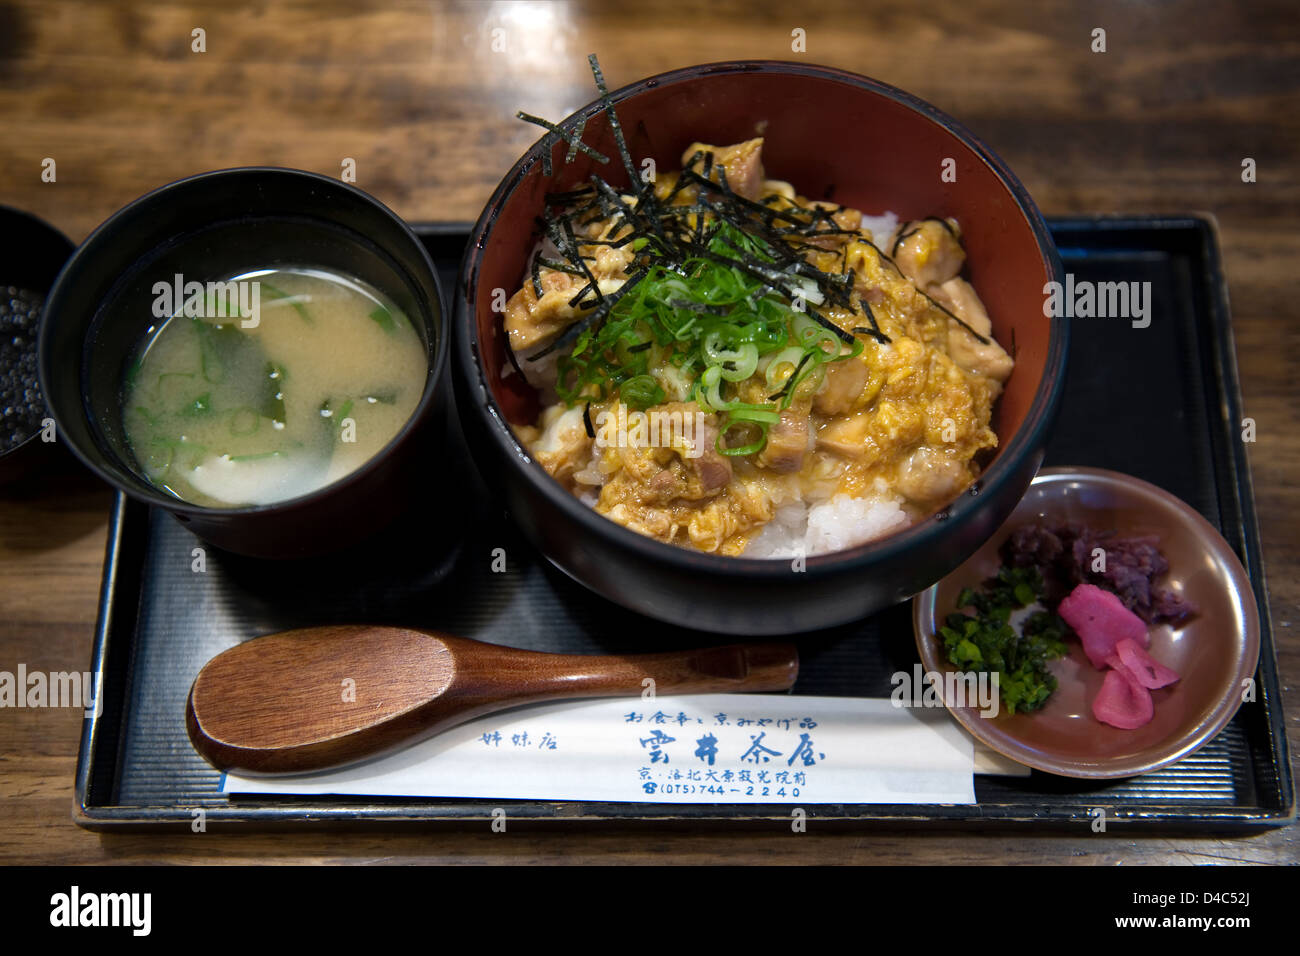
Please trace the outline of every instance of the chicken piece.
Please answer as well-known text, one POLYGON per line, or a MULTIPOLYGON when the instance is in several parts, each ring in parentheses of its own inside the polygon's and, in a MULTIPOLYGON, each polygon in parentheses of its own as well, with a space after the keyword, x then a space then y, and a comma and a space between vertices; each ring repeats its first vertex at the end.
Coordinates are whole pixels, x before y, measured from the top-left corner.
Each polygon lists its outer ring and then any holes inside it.
MULTIPOLYGON (((833 210, 830 216, 830 225, 821 222, 817 228, 821 230, 860 230, 862 223, 862 213, 858 210, 826 202, 806 202, 806 206, 824 209, 833 210)), ((808 244, 826 250, 837 250, 854 237, 847 234, 831 234, 822 237, 806 239, 808 244)))
POLYGON ((1015 362, 992 337, 990 317, 972 286, 958 275, 966 257, 954 232, 943 221, 931 219, 901 227, 903 238, 897 244, 896 262, 903 273, 934 300, 988 341, 983 343, 957 323, 949 320, 948 353, 958 365, 970 372, 985 376, 999 383, 1007 381, 1015 362))
POLYGON ((928 292, 931 285, 937 286, 958 275, 965 261, 965 253, 959 241, 955 226, 945 220, 927 219, 919 222, 903 223, 899 228, 899 238, 895 239, 893 259, 903 273, 919 287, 928 292))
POLYGON ((810 428, 807 410, 791 408, 782 412, 778 421, 769 428, 766 444, 756 460, 758 464, 783 473, 798 471, 809 449, 810 428))
POLYGON ((988 339, 988 343, 980 343, 968 330, 957 327, 956 323, 950 323, 948 351, 953 360, 966 370, 989 377, 999 382, 1005 382, 1013 369, 1014 361, 997 341, 992 338, 992 324, 987 312, 972 286, 966 280, 955 277, 931 289, 931 295, 973 330, 988 339))
POLYGON ((636 253, 630 243, 620 247, 616 247, 608 245, 598 245, 594 247, 594 261, 588 265, 597 281, 617 276, 625 276, 627 268, 631 263, 636 253))
POLYGON ((873 441, 870 434, 870 414, 865 411, 859 411, 844 417, 834 419, 822 427, 816 435, 817 448, 831 451, 848 458, 864 458, 867 454, 869 446, 873 441))
MULTIPOLYGON (((556 271, 542 270, 540 279, 544 294, 538 299, 530 278, 507 302, 504 323, 511 349, 521 357, 531 349, 545 344, 573 323, 583 314, 583 310, 569 303, 586 283, 583 278, 556 271)), ((602 294, 607 296, 618 290, 626 280, 621 278, 598 278, 597 284, 602 294)))
POLYGON ((539 277, 543 293, 539 298, 530 279, 507 301, 504 322, 511 348, 518 354, 554 337, 575 320, 579 315, 568 303, 580 288, 576 277, 559 271, 542 270, 539 277))
POLYGON ((674 498, 697 500, 715 495, 729 484, 733 474, 731 461, 716 449, 720 423, 717 414, 704 414, 695 402, 672 402, 652 407, 646 411, 647 426, 643 440, 645 447, 621 449, 623 472, 640 487, 637 493, 658 500, 674 498))
MULTIPOLYGON (((543 267, 538 270, 538 280, 543 293, 538 297, 530 276, 525 278, 521 289, 514 294, 506 304, 504 324, 511 347, 517 356, 536 346, 543 345, 582 316, 582 310, 570 303, 587 282, 584 276, 543 267)), ((626 281, 627 269, 635 254, 630 244, 617 247, 603 244, 579 245, 579 249, 602 294, 607 295, 615 291, 626 281)), ((620 227, 616 233, 610 223, 598 223, 588 230, 592 239, 616 238, 627 232, 627 227, 620 227)))
MULTIPOLYGON (((1014 361, 998 342, 989 337, 983 343, 955 323, 950 323, 947 352, 954 362, 967 371, 987 377, 997 383, 1004 383, 1009 377, 1014 366, 1014 361)), ((1000 385, 995 389, 1000 392, 1000 385)))
POLYGON ((954 277, 929 290, 932 297, 981 335, 990 336, 992 330, 991 321, 985 308, 969 282, 958 277, 954 277))
POLYGON ((658 408, 671 411, 675 409, 682 411, 683 416, 691 415, 696 424, 692 439, 693 451, 699 454, 695 457, 683 456, 683 461, 699 478, 703 491, 709 494, 724 489, 730 482, 733 474, 731 461, 717 450, 716 445, 719 433, 718 415, 708 415, 698 419, 693 418, 700 408, 693 403, 672 403, 658 408))
POLYGON ((795 188, 791 183, 785 181, 768 179, 763 183, 762 194, 764 197, 771 196, 779 196, 793 203, 796 199, 797 195, 795 188))
POLYGON ((839 415, 849 411, 862 395, 869 379, 869 371, 867 366, 860 358, 848 358, 843 360, 827 363, 825 379, 814 398, 813 407, 818 413, 829 416, 839 415))
POLYGON ((680 496, 686 490, 686 483, 673 468, 664 468, 652 478, 647 487, 651 499, 666 502, 680 496))
POLYGON ((533 455, 551 475, 565 483, 586 460, 593 440, 587 433, 583 407, 566 408, 563 404, 556 404, 545 410, 540 419, 542 430, 540 436, 528 446, 533 455))
POLYGON ((717 167, 722 166, 725 170, 726 181, 729 188, 738 195, 755 201, 761 196, 765 180, 761 157, 763 139, 759 137, 726 147, 718 147, 698 142, 692 143, 684 152, 682 158, 683 167, 702 174, 704 164, 702 158, 695 161, 694 165, 688 165, 696 152, 713 154, 713 167, 708 177, 715 182, 721 182, 717 167))
POLYGON ((911 453, 900 468, 895 486, 898 492, 915 503, 928 506, 936 505, 957 495, 971 481, 966 466, 958 459, 947 456, 942 450, 926 446, 922 446, 911 453))

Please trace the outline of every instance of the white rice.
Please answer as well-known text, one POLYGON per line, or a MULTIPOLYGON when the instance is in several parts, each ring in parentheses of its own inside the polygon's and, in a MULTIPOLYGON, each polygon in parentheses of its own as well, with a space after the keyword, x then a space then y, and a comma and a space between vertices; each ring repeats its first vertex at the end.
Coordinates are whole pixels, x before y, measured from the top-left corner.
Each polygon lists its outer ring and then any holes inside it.
POLYGON ((862 218, 861 227, 870 231, 873 240, 877 246, 882 246, 893 233, 899 223, 898 216, 894 213, 888 211, 879 216, 868 216, 864 214, 862 218))
POLYGON ((903 499, 878 488, 877 493, 857 499, 843 493, 834 495, 830 500, 817 503, 795 502, 778 508, 773 518, 749 544, 744 553, 745 557, 781 559, 829 553, 853 547, 877 539, 906 527, 911 521, 901 506, 903 499))
MULTIPOLYGON (((540 358, 531 357, 545 348, 546 342, 529 350, 522 355, 516 355, 519 368, 528 384, 537 391, 543 407, 548 407, 559 401, 555 387, 558 377, 558 362, 562 354, 561 350, 553 351, 540 358)), ((503 376, 513 373, 513 368, 508 365, 502 371, 503 376)))

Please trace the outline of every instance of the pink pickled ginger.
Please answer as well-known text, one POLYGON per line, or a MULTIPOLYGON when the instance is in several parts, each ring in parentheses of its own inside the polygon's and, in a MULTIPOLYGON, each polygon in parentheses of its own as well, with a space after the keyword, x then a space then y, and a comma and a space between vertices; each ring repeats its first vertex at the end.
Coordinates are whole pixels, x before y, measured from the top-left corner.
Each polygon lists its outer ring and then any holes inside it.
POLYGON ((1118 643, 1128 640, 1144 648, 1148 643, 1147 626, 1138 616, 1126 608, 1115 594, 1091 584, 1080 584, 1059 604, 1058 613, 1079 636, 1088 658, 1097 669, 1105 669, 1107 658, 1115 654, 1118 643))
POLYGON ((1093 715, 1100 721, 1125 730, 1137 729, 1151 721, 1154 715, 1154 703, 1149 690, 1116 658, 1117 666, 1108 671, 1101 689, 1092 703, 1093 715))
POLYGON ((1058 614, 1079 636, 1084 650, 1092 664, 1099 669, 1110 668, 1092 705, 1094 716, 1101 722, 1126 730, 1133 730, 1150 722, 1155 714, 1151 690, 1167 686, 1181 679, 1176 672, 1151 658, 1145 650, 1149 643, 1147 625, 1123 604, 1116 594, 1090 584, 1079 584, 1059 605, 1058 614))
MULTIPOLYGON (((1164 687, 1179 680, 1181 676, 1170 668, 1154 660, 1139 646, 1130 640, 1123 640, 1117 645, 1115 658, 1132 673, 1135 678, 1146 688, 1153 689, 1164 687)), ((1118 666, 1109 659, 1106 663, 1113 668, 1118 666)))

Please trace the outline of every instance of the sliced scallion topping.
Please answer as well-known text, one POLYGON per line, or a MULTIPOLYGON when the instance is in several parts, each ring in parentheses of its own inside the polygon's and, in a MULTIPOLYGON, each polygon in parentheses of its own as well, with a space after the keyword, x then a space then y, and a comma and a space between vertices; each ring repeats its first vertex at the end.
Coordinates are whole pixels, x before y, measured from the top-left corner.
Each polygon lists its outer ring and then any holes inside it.
MULTIPOLYGON (((642 182, 594 55, 589 62, 628 182, 625 191, 592 174, 589 184, 548 194, 541 226, 560 259, 534 256, 530 268, 533 289, 540 297, 542 267, 580 278, 568 303, 581 317, 553 341, 529 357, 532 362, 558 351, 556 393, 569 406, 614 398, 639 409, 665 401, 668 379, 689 385, 689 395, 705 409, 723 415, 716 448, 726 455, 753 454, 765 446, 768 429, 790 405, 802 383, 821 381, 827 364, 861 355, 865 343, 818 310, 826 307, 865 313, 868 324, 860 330, 882 344, 890 341, 855 291, 853 272, 824 272, 805 258, 825 236, 860 237, 858 230, 842 228, 830 203, 807 207, 757 202, 737 194, 728 184, 726 167, 705 150, 692 156, 666 196, 642 182), (612 294, 601 289, 582 250, 592 247, 629 248, 634 254, 622 286, 612 294), (737 391, 763 369, 769 394, 766 403, 741 402, 737 391), (588 225, 609 223, 599 236, 588 235, 588 225), (733 447, 726 442, 742 435, 750 440, 733 447)), ((559 137, 569 142, 568 162, 581 150, 592 154, 580 141, 582 127, 570 132, 526 114, 520 117, 550 130, 542 165, 550 173, 550 149, 559 137)))

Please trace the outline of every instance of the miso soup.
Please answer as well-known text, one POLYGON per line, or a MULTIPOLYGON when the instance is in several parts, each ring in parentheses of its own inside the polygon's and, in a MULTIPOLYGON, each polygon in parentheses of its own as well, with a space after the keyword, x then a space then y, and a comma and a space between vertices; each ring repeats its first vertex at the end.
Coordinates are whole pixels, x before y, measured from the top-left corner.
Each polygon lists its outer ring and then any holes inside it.
POLYGON ((344 275, 306 268, 249 272, 222 283, 186 287, 177 276, 175 307, 151 329, 123 385, 125 435, 142 471, 153 483, 187 502, 213 507, 262 505, 301 496, 336 481, 360 467, 392 440, 414 412, 427 381, 428 359, 423 340, 409 318, 379 291, 344 275))

